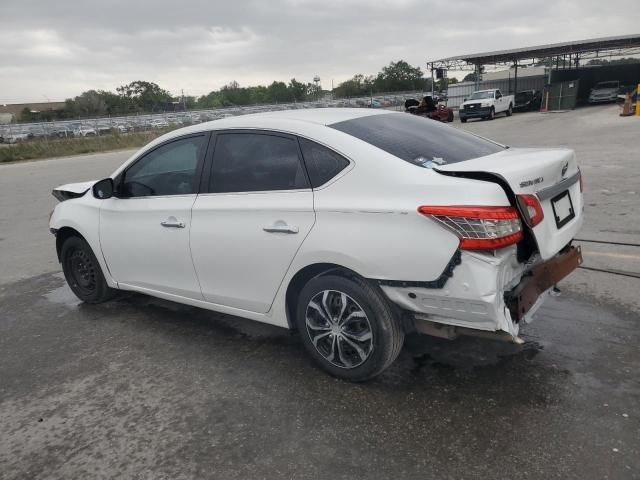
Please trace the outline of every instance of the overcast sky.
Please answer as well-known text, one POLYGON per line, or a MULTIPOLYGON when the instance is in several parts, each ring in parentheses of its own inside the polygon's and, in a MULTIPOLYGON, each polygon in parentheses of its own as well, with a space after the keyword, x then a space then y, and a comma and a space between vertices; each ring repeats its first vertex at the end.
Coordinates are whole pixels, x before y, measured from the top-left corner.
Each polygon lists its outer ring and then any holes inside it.
POLYGON ((9 103, 62 100, 90 89, 114 90, 117 86, 136 80, 152 81, 175 94, 202 95, 233 80, 245 86, 295 78, 307 82, 318 74, 325 89, 357 73, 372 74, 393 60, 403 59, 424 69, 426 60, 461 54, 605 36, 638 33, 638 5, 634 0, 539 0, 532 2, 498 0, 448 1, 390 0, 270 0, 254 1, 232 0, 81 0, 0 0, 0 103, 9 103))

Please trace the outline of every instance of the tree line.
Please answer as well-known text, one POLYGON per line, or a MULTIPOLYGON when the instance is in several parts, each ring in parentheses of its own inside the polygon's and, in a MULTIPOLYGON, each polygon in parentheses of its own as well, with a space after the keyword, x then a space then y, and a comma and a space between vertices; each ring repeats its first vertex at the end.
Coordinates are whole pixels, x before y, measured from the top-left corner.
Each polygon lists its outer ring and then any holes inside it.
MULTIPOLYGON (((332 93, 334 98, 342 98, 371 95, 380 93, 416 90, 427 91, 431 89, 431 78, 426 78, 420 68, 411 65, 402 59, 384 67, 375 75, 366 76, 359 74, 341 83, 331 91, 324 90, 317 84, 309 82, 305 83, 292 78, 289 82, 274 81, 270 84, 244 87, 233 81, 219 89, 199 97, 189 96, 175 96, 155 83, 144 81, 135 81, 117 88, 115 92, 102 90, 88 90, 77 96, 66 100, 63 109, 33 112, 26 108, 21 115, 20 121, 36 121, 107 116, 118 116, 131 114, 189 110, 276 103, 289 103, 316 100, 328 93, 332 93)), ((435 85, 437 90, 444 88, 445 80, 435 85)), ((447 83, 455 83, 458 81, 454 78, 447 83)))

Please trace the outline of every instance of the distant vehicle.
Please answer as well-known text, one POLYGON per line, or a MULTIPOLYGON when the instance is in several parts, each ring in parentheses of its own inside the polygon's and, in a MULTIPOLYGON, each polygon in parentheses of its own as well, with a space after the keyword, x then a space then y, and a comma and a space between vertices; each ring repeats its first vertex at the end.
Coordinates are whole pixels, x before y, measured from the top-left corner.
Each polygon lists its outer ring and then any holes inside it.
POLYGON ((125 133, 128 131, 128 127, 126 125, 122 124, 114 124, 111 129, 119 133, 125 133))
POLYGON ((383 106, 383 105, 380 101, 373 99, 375 100, 371 100, 367 105, 368 108, 382 108, 383 106))
POLYGON ((588 100, 589 103, 596 103, 611 102, 616 101, 620 90, 620 81, 604 81, 597 84, 591 89, 590 94, 588 100))
POLYGON ((542 93, 537 90, 528 90, 516 93, 515 98, 515 102, 513 110, 517 112, 528 111, 536 111, 540 109, 542 100, 542 93))
POLYGON ((513 112, 513 107, 515 103, 513 95, 503 95, 499 89, 490 89, 488 90, 482 90, 473 92, 460 106, 459 115, 461 122, 464 123, 470 118, 494 119, 496 114, 504 112, 507 116, 511 116, 513 112))
POLYGON ((97 132, 95 128, 89 127, 82 125, 78 125, 73 131, 74 135, 83 137, 90 136, 97 136, 97 132))
POLYGON ((445 105, 438 105, 429 94, 423 98, 422 103, 414 99, 407 99, 404 104, 405 108, 405 112, 444 122, 453 122, 454 118, 454 111, 445 105))
POLYGON ((406 331, 442 336, 463 333, 521 342, 518 331, 526 326, 553 286, 581 263, 580 250, 571 244, 583 221, 582 181, 574 152, 567 149, 512 149, 463 131, 403 113, 355 108, 286 111, 268 115, 246 115, 170 132, 142 149, 106 179, 59 186, 52 192, 59 202, 48 221, 65 277, 73 293, 84 302, 99 303, 111 299, 119 288, 297 330, 306 350, 321 367, 337 377, 358 381, 374 377, 390 366, 400 352, 406 331))
POLYGON ((20 142, 28 140, 30 137, 29 133, 25 132, 16 132, 14 133, 10 133, 4 137, 4 143, 10 144, 14 144, 20 142))
POLYGON ((169 124, 163 119, 154 119, 148 124, 153 128, 165 128, 169 127, 169 124))

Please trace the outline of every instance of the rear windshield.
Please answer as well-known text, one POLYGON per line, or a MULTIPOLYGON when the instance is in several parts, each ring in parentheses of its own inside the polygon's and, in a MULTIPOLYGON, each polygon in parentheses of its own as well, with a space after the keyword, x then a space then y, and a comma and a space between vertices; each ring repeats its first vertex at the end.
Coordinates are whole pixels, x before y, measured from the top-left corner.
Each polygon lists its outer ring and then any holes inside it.
POLYGON ((336 123, 329 126, 366 142, 412 164, 427 168, 431 168, 446 164, 451 164, 503 151, 504 147, 485 139, 478 137, 431 119, 405 113, 392 113, 367 116, 336 123))
POLYGON ((596 88, 604 89, 607 88, 618 88, 618 82, 601 82, 596 85, 596 88))

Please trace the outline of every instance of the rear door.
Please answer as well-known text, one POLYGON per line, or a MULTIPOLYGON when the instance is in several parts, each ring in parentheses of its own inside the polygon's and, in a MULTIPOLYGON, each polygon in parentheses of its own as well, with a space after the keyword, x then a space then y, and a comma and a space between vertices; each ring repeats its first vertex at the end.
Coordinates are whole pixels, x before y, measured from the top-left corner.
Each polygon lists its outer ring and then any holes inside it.
POLYGON ((193 206, 192 217, 191 248, 194 262, 205 300, 217 304, 264 314, 269 310, 278 289, 295 255, 314 223, 313 194, 301 156, 297 138, 284 134, 252 130, 219 132, 215 136, 215 149, 209 161, 208 174, 203 189, 193 206))

